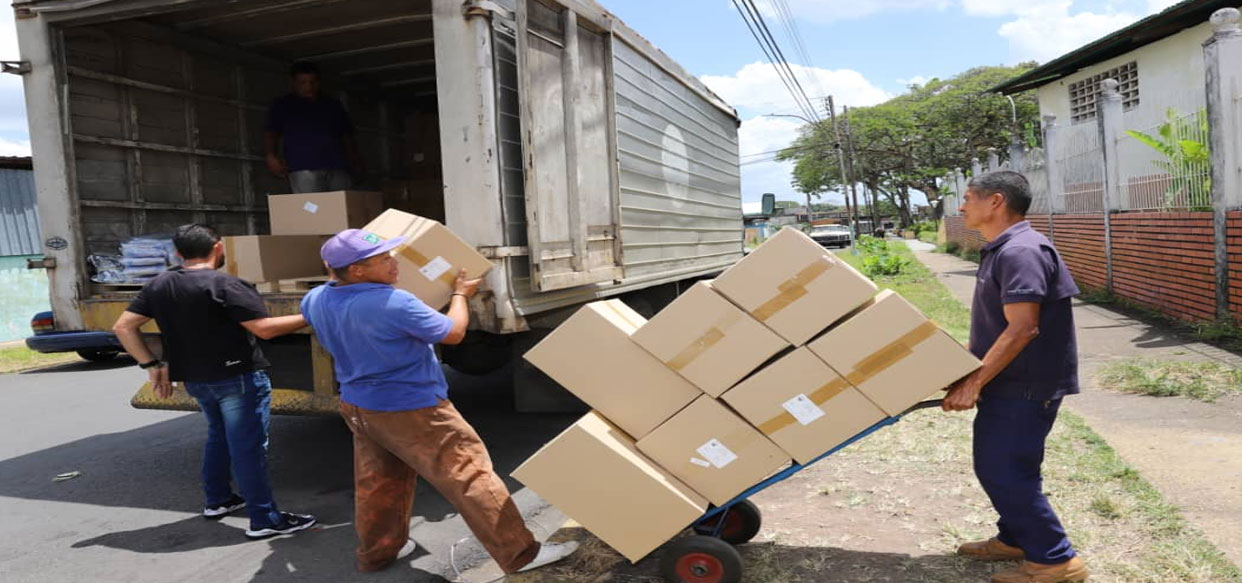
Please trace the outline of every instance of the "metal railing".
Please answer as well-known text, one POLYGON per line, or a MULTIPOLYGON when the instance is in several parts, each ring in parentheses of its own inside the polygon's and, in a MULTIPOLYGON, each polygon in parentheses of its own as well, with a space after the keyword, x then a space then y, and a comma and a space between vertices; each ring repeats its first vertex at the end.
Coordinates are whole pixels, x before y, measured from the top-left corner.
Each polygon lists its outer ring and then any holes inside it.
POLYGON ((1187 114, 1178 114, 1171 111, 1164 122, 1140 130, 1128 131, 1117 139, 1123 208, 1131 210, 1172 211, 1203 209, 1211 206, 1211 159, 1206 112, 1202 110, 1187 114))
POLYGON ((1061 209, 1068 213, 1081 213, 1104 212, 1104 157, 1100 142, 1100 136, 1094 124, 1071 125, 1072 131, 1067 132, 1057 160, 1062 171, 1063 184, 1061 209))

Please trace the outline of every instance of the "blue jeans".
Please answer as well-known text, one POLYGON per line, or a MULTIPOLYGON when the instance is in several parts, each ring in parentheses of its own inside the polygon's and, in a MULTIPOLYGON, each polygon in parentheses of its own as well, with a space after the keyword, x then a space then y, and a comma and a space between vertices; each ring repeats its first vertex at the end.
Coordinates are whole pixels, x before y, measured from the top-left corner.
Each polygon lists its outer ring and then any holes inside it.
POLYGON ((218 381, 185 383, 187 392, 197 401, 208 423, 208 432, 202 467, 202 479, 208 508, 222 504, 232 496, 231 478, 235 478, 246 506, 252 529, 266 528, 277 523, 280 517, 271 489, 267 466, 268 431, 270 422, 271 383, 266 371, 257 371, 218 381))
POLYGON ((1021 399, 985 399, 979 402, 974 425, 974 467, 976 475, 999 515, 997 538, 1003 543, 1023 549, 1027 561, 1042 564, 1059 564, 1074 557, 1075 553, 1057 516, 1043 492, 1041 468, 1044 457, 1046 438, 1055 422, 1062 400, 1040 401, 1021 399))
POLYGON ((352 184, 352 180, 347 170, 334 169, 328 170, 304 170, 289 172, 289 179, 292 193, 309 193, 348 190, 352 184))

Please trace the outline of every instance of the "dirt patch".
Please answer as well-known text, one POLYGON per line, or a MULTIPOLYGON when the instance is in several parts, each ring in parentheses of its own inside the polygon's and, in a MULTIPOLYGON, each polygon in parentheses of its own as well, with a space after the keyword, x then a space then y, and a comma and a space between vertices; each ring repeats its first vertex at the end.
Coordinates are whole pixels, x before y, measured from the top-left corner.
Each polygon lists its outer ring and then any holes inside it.
MULTIPOLYGON (((971 416, 923 410, 871 436, 753 498, 764 515, 763 528, 756 540, 739 548, 746 564, 746 583, 864 583, 879 582, 952 583, 987 580, 991 573, 1009 566, 974 563, 951 555, 959 543, 993 535, 996 517, 971 472, 969 450, 971 416)), ((1094 574, 1091 580, 1102 583, 1239 582, 1242 576, 1171 507, 1077 417, 1065 414, 1054 430, 1045 467, 1046 490, 1094 574)), ((629 564, 580 528, 562 530, 555 538, 573 538, 587 542, 583 552, 564 565, 509 579, 517 583, 568 581, 604 583, 659 580, 658 551, 636 565, 629 564)))

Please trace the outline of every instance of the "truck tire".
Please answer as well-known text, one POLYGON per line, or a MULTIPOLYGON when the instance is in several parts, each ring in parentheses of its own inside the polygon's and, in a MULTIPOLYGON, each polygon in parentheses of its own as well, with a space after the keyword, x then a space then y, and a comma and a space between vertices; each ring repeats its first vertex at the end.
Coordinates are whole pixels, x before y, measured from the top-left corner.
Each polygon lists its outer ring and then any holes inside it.
POLYGON ((457 345, 440 345, 440 351, 443 362, 462 374, 477 376, 485 375, 500 369, 512 360, 513 352, 511 348, 512 340, 511 335, 501 335, 482 332, 468 332, 463 342, 457 345))

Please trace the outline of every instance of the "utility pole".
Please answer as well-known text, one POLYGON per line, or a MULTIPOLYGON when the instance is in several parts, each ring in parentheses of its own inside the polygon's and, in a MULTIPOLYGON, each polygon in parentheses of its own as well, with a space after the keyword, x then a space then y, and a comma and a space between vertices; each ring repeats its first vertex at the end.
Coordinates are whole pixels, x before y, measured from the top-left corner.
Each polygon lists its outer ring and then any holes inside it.
MULTIPOLYGON (((834 134, 834 147, 837 154, 843 186, 848 181, 852 183, 849 178, 844 150, 841 145, 841 138, 840 131, 835 114, 835 104, 833 95, 829 95, 826 100, 834 134)), ((846 206, 847 214, 850 218, 851 233, 855 232, 857 223, 856 216, 856 201, 852 206, 848 190, 843 188, 843 198, 846 206)), ((851 235, 851 246, 855 238, 851 235)))
MULTIPOLYGON (((852 134, 852 127, 849 114, 850 112, 848 105, 844 108, 846 135, 846 140, 849 156, 851 172, 851 189, 855 194, 855 207, 857 208, 856 188, 857 176, 857 172, 854 165, 856 162, 856 154, 852 134)), ((875 205, 868 199, 866 190, 864 190, 864 201, 868 206, 871 217, 871 230, 874 231, 877 226, 878 222, 875 205)))
POLYGON ((861 210, 859 206, 856 185, 856 178, 854 168, 854 155, 850 133, 848 114, 848 106, 844 108, 846 114, 845 125, 846 142, 845 146, 846 152, 845 158, 847 167, 847 177, 849 184, 850 197, 853 199, 853 210, 852 225, 856 231, 861 210))

